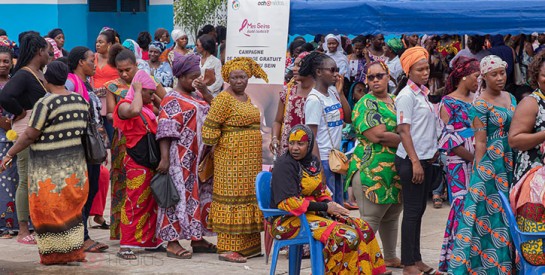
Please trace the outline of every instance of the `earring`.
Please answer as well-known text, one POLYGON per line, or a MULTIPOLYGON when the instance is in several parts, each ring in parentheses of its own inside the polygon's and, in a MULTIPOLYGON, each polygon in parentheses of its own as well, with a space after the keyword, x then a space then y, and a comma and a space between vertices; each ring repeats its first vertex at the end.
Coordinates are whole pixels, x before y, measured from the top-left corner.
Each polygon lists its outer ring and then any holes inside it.
POLYGON ((461 79, 465 81, 467 78, 465 76, 461 79))

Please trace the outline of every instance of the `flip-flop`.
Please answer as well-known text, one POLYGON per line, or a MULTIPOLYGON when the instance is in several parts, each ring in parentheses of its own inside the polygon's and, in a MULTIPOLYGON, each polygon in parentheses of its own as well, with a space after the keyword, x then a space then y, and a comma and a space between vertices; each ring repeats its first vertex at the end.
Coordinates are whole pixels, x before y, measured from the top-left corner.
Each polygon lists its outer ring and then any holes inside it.
POLYGON ((97 241, 96 240, 93 244, 83 251, 90 253, 101 253, 108 249, 109 247, 108 245, 101 243, 97 241))
POLYGON ((110 229, 110 227, 106 222, 105 220, 102 224, 93 226, 90 228, 97 229, 102 229, 106 230, 110 229))
POLYGON ((394 261, 384 260, 385 261, 385 265, 386 267, 395 268, 403 268, 404 266, 399 259, 398 259, 394 261))
POLYGON ((192 246, 192 249, 193 253, 217 253, 217 246, 211 243, 207 243, 207 245, 205 246, 192 246))
POLYGON ((36 245, 37 243, 33 235, 29 235, 21 239, 18 239, 17 242, 24 244, 32 245, 36 245))
POLYGON ((190 259, 192 258, 192 254, 191 251, 185 249, 185 248, 182 247, 174 253, 167 250, 167 257, 179 259, 190 259))
POLYGON ((219 256, 219 260, 224 261, 236 263, 245 263, 247 262, 247 258, 243 257, 243 256, 236 252, 226 252, 228 253, 220 254, 219 256))
POLYGON ((12 239, 13 237, 10 233, 9 231, 5 231, 0 234, 0 239, 12 239))
POLYGON ((124 260, 136 260, 137 258, 135 254, 132 250, 125 250, 123 251, 118 251, 116 255, 118 257, 124 260))

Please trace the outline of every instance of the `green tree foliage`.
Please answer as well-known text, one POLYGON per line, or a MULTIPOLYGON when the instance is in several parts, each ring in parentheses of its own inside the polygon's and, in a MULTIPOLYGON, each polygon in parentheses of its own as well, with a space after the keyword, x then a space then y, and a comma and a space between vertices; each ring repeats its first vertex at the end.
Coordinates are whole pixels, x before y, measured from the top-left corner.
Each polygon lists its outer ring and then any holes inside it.
POLYGON ((207 24, 211 24, 213 25, 218 24, 225 25, 226 21, 226 8, 227 0, 176 0, 174 3, 174 18, 175 24, 183 27, 195 41, 198 30, 203 26, 207 24))

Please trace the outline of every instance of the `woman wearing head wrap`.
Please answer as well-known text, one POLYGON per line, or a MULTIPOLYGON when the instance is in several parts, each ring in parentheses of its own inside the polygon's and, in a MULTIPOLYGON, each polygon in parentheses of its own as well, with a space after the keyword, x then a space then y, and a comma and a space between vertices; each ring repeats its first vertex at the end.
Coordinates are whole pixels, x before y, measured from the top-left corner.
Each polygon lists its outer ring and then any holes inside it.
POLYGON ((171 48, 164 51, 159 60, 162 62, 168 61, 172 66, 174 58, 174 52, 182 55, 190 54, 194 53, 191 50, 186 48, 188 43, 188 38, 187 34, 183 31, 179 29, 174 29, 171 34, 171 36, 174 42, 171 48))
MULTIPOLYGON (((126 152, 126 139, 120 129, 114 127, 113 136, 111 146, 111 188, 112 190, 110 234, 110 239, 120 239, 119 225, 121 220, 121 208, 125 200, 125 191, 126 183, 125 178, 126 170, 123 163, 126 152)), ((107 97, 107 119, 113 122, 113 115, 116 106, 121 100, 126 98, 128 94, 130 85, 138 71, 136 63, 136 58, 133 52, 124 48, 119 44, 115 44, 110 48, 109 55, 108 64, 117 68, 120 77, 104 84, 107 90, 106 99, 107 97)), ((166 93, 161 84, 156 83, 156 95, 161 99, 166 93)), ((155 99, 156 104, 161 101, 155 99)))
POLYGON ((195 55, 178 56, 174 59, 174 69, 175 75, 178 79, 178 84, 174 91, 169 91, 161 103, 157 135, 162 151, 166 152, 166 158, 170 159, 168 171, 180 195, 185 198, 180 200, 178 204, 168 209, 159 208, 158 225, 158 236, 164 241, 168 241, 167 256, 176 258, 187 259, 192 257, 192 253, 181 246, 177 240, 191 240, 193 253, 217 253, 217 247, 207 241, 202 237, 215 235, 206 228, 212 200, 212 179, 201 181, 198 175, 198 164, 208 150, 203 143, 201 130, 210 105, 196 92, 193 82, 200 76, 199 57, 195 55), (195 133, 189 136, 185 133, 195 133), (172 109, 171 106, 179 106, 172 109))
POLYGON ((314 134, 308 126, 300 124, 292 128, 289 133, 289 150, 277 160, 271 182, 272 199, 271 206, 288 212, 292 215, 278 217, 272 221, 272 229, 271 233, 275 238, 288 239, 296 235, 301 226, 298 216, 305 215, 311 225, 312 235, 325 245, 323 256, 327 274, 382 274, 386 271, 378 243, 369 224, 362 219, 349 217, 349 211, 337 203, 332 201, 331 193, 323 182, 320 162, 318 158, 312 154, 314 143, 314 134))
POLYGON ((159 60, 161 55, 165 50, 166 46, 163 42, 154 41, 149 44, 149 48, 148 52, 149 54, 149 58, 148 63, 151 71, 151 75, 153 75, 157 81, 161 83, 163 87, 172 87, 173 83, 173 79, 172 68, 168 62, 162 62, 159 60))
POLYGON ((389 59, 385 62, 388 67, 390 74, 391 79, 389 83, 390 91, 392 91, 396 89, 398 79, 403 72, 399 56, 400 53, 403 49, 403 44, 399 38, 392 38, 387 41, 384 47, 385 56, 389 59))
POLYGON ((515 98, 507 92, 503 91, 506 81, 506 63, 496 56, 491 55, 482 59, 480 63, 480 72, 484 80, 485 89, 476 100, 470 111, 470 117, 475 135, 475 155, 472 173, 467 189, 468 193, 463 202, 463 219, 460 219, 448 270, 449 274, 466 274, 478 270, 483 274, 508 274, 514 272, 513 245, 498 195, 499 191, 508 196, 510 185, 513 181, 513 153, 508 142, 508 135, 516 103, 515 98))
POLYGON ((136 60, 137 66, 139 70, 143 70, 149 74, 150 74, 150 68, 148 63, 142 59, 142 54, 143 54, 142 50, 136 41, 135 41, 131 39, 126 39, 122 44, 123 47, 133 52, 136 58, 136 60))
POLYGON ((83 227, 82 210, 87 199, 88 187, 84 152, 81 140, 87 124, 88 112, 88 105, 80 95, 67 91, 64 86, 69 72, 68 66, 60 61, 50 63, 44 76, 47 81, 46 85, 49 93, 35 104, 29 121, 28 128, 18 137, 17 141, 2 160, 2 169, 6 168, 12 160, 14 155, 29 147, 31 157, 29 161, 28 185, 29 191, 30 213, 37 237, 40 262, 45 265, 85 261, 83 238, 83 227))
POLYGON ((347 56, 344 54, 341 43, 341 38, 337 35, 330 34, 325 37, 325 41, 323 45, 323 48, 326 54, 331 57, 335 61, 337 66, 339 69, 339 74, 344 77, 348 76, 349 65, 347 56))
POLYGON ((53 51, 54 55, 52 59, 52 61, 57 59, 64 56, 63 55, 63 54, 61 50, 60 51, 55 40, 51 38, 47 37, 44 39, 49 43, 51 48, 53 51))
POLYGON ((47 37, 52 39, 55 41, 58 48, 62 55, 60 57, 64 56, 68 56, 69 52, 64 49, 65 40, 65 36, 63 30, 59 28, 56 28, 52 30, 47 34, 47 37))
MULTIPOLYGON (((509 134, 509 143, 515 151, 519 149, 515 163, 514 185, 510 192, 511 204, 514 208, 520 231, 531 232, 539 232, 541 226, 545 221, 543 215, 535 215, 534 209, 540 211, 545 208, 543 197, 545 185, 543 181, 543 162, 545 155, 543 144, 545 140, 545 121, 543 115, 545 111, 545 65, 545 53, 541 52, 533 57, 533 61, 530 63, 528 75, 532 85, 536 90, 520 102, 515 111, 509 134)), ((527 262, 533 265, 545 265, 543 242, 539 240, 525 242, 522 254, 527 262)))
POLYGON ((314 79, 309 75, 303 75, 299 74, 299 70, 304 58, 310 53, 308 52, 302 52, 295 60, 293 68, 293 78, 288 84, 284 85, 284 88, 280 94, 280 100, 275 119, 273 123, 271 135, 272 135, 270 147, 271 152, 276 156, 280 156, 287 152, 288 145, 288 134, 291 128, 298 124, 304 124, 304 106, 306 98, 314 86, 314 79))
POLYGON ((157 204, 149 190, 151 180, 156 170, 161 173, 166 173, 166 168, 169 160, 162 153, 159 167, 152 167, 143 159, 136 156, 146 156, 149 150, 146 133, 156 134, 157 130, 156 116, 153 111, 153 96, 157 87, 155 81, 144 71, 140 70, 135 74, 127 95, 117 104, 114 114, 114 126, 124 133, 126 140, 127 153, 123 162, 125 168, 127 185, 125 191, 126 197, 122 207, 123 217, 119 226, 121 231, 120 248, 117 256, 125 260, 137 259, 131 247, 156 248, 160 246, 162 242, 156 237, 157 215, 157 204))
POLYGON ((479 62, 475 59, 470 59, 463 57, 458 59, 458 63, 448 77, 445 89, 446 94, 442 99, 440 105, 440 117, 445 125, 439 139, 439 149, 447 154, 445 165, 447 175, 446 182, 452 195, 451 210, 449 214, 440 256, 439 270, 445 272, 448 270, 448 266, 454 244, 454 240, 458 230, 458 225, 463 216, 464 207, 463 203, 470 177, 474 156, 474 133, 471 128, 470 111, 473 105, 474 97, 474 93, 478 88, 478 78, 480 74, 479 62))
POLYGON ((422 218, 426 208, 427 194, 431 187, 436 171, 432 166, 439 156, 438 151, 436 127, 436 119, 433 106, 428 100, 429 89, 425 86, 429 76, 428 51, 420 46, 416 46, 407 49, 400 57, 402 68, 408 78, 406 86, 400 85, 398 89, 402 88, 396 99, 397 131, 400 135, 401 141, 396 152, 395 165, 401 182, 403 200, 402 239, 401 262, 404 266, 404 274, 417 274, 421 272, 426 272, 430 274, 435 274, 435 270, 424 263, 420 251, 420 237, 422 218))
POLYGON ((241 263, 246 262, 246 258, 261 254, 262 213, 258 208, 256 201, 254 183, 257 173, 262 170, 262 138, 260 130, 260 113, 258 108, 253 105, 251 99, 245 92, 249 77, 255 76, 268 82, 268 76, 252 58, 240 57, 229 61, 223 66, 222 73, 223 79, 230 84, 229 88, 217 95, 212 104, 203 126, 202 133, 203 142, 211 146, 215 145, 214 154, 214 180, 213 199, 208 222, 211 229, 218 234, 218 249, 220 260, 241 263))

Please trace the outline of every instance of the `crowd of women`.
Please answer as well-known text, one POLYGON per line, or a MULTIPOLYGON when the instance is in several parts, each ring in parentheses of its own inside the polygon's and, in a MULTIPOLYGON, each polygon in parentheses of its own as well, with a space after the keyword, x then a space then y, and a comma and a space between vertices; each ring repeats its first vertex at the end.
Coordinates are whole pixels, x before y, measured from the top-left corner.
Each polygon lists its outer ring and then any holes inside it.
MULTIPOLYGON (((510 194, 521 227, 529 230, 541 227, 542 199, 529 194, 543 194, 542 175, 545 102, 545 54, 540 51, 545 34, 536 35, 538 46, 521 34, 510 38, 470 36, 465 50, 458 36, 406 35, 384 41, 383 35, 346 37, 331 34, 308 43, 297 37, 289 46, 286 68, 286 82, 280 96, 269 148, 277 157, 272 172, 272 206, 292 214, 268 221, 273 238, 292 238, 302 226, 296 216, 306 214, 313 236, 325 245, 323 256, 327 272, 334 274, 391 274, 387 268, 403 268, 403 274, 514 273, 517 263, 499 193, 510 194), (445 186, 452 206, 447 220, 438 271, 423 261, 420 251, 421 224, 430 191, 436 208, 441 206, 445 186), (334 165, 339 148, 351 157, 344 171, 334 165), (395 253, 401 216, 401 256, 395 253), (348 209, 359 209, 360 218, 350 217, 348 209), (381 234, 382 252, 374 234, 381 234)), ((127 260, 137 259, 136 247, 165 254, 170 257, 186 260, 199 253, 218 253, 220 260, 241 263, 261 254, 262 215, 257 206, 254 181, 262 166, 261 113, 246 92, 249 77, 268 79, 266 74, 252 58, 236 58, 224 63, 225 28, 204 26, 199 33, 194 50, 187 48, 188 38, 181 30, 158 29, 153 38, 146 32, 121 42, 119 33, 106 27, 97 35, 95 51, 83 46, 65 51, 63 30, 53 29, 45 38, 33 30, 20 34, 17 48, 1 31, 0 50, 0 138, 2 162, 0 205, 2 238, 11 238, 16 231, 18 243, 37 244, 42 264, 59 264, 85 260, 84 252, 101 253, 110 247, 92 239, 87 228, 90 215, 100 228, 110 229, 110 238, 121 243, 117 256, 127 260), (150 189, 155 173, 169 176, 181 198, 174 206, 159 207, 150 189), (82 137, 94 126, 111 150, 111 158, 101 165, 88 159, 82 137), (112 194, 110 224, 103 217, 109 187, 112 194), (204 237, 217 235, 217 246, 207 241, 204 237), (191 249, 184 248, 178 240, 191 240, 191 249), (167 49, 171 36, 175 44, 167 49)), ((534 264, 545 264, 541 243, 526 244, 523 256, 534 264)))

